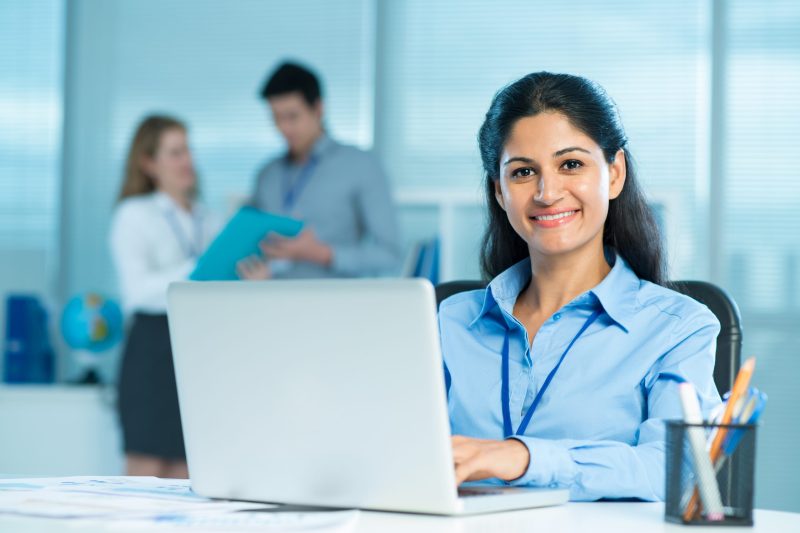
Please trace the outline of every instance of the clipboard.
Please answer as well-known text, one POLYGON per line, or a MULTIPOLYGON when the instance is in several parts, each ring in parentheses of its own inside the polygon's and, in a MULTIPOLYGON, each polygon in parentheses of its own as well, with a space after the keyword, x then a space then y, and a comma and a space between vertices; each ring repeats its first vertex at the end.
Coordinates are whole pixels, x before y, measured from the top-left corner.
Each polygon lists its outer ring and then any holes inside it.
POLYGON ((188 279, 196 281, 214 281, 237 280, 236 265, 238 261, 252 255, 259 254, 259 244, 266 234, 272 232, 288 237, 293 237, 300 233, 304 223, 298 220, 262 211, 254 207, 246 206, 241 208, 229 221, 198 260, 196 266, 188 279))

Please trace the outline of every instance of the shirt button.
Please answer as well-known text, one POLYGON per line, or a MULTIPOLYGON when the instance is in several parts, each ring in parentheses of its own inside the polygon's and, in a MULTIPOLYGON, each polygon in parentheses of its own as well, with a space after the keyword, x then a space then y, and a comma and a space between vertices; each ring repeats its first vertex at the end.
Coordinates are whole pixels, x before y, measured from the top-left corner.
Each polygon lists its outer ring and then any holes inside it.
POLYGON ((553 319, 556 321, 560 320, 561 316, 561 314, 559 313, 557 313, 553 315, 553 319))

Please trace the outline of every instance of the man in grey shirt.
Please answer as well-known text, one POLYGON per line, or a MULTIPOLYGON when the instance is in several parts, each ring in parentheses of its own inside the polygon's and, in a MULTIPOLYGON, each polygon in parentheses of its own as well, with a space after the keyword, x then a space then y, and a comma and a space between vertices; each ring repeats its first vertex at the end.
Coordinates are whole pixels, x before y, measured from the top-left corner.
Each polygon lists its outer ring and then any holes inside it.
POLYGON ((319 82, 314 74, 300 65, 284 63, 270 76, 261 93, 270 105, 275 123, 288 145, 288 152, 285 156, 272 160, 259 172, 251 204, 263 210, 296 218, 305 222, 303 231, 296 238, 285 238, 275 235, 267 236, 261 247, 267 265, 241 264, 245 277, 301 278, 374 276, 398 274, 401 258, 396 216, 386 177, 374 156, 357 148, 339 143, 330 137, 323 128, 323 107, 319 82))

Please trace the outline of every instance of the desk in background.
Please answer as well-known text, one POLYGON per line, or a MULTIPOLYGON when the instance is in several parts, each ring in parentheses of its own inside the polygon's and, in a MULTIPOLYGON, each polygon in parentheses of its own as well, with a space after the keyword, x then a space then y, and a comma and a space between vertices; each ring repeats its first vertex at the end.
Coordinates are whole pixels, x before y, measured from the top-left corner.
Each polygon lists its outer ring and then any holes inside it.
POLYGON ((0 384, 0 473, 10 477, 85 475, 120 475, 124 469, 121 437, 115 407, 115 394, 112 388, 98 386, 0 384))

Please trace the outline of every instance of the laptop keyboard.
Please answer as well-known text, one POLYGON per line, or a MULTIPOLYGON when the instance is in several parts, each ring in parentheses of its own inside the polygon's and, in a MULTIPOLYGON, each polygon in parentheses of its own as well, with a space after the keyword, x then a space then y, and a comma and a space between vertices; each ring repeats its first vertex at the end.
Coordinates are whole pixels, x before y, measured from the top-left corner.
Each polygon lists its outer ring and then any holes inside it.
POLYGON ((501 488, 485 487, 458 487, 458 497, 464 498, 480 496, 495 495, 501 495, 507 492, 501 488))

